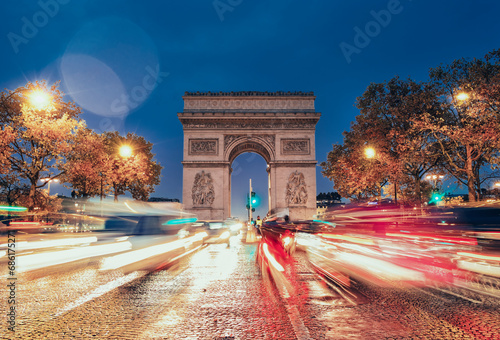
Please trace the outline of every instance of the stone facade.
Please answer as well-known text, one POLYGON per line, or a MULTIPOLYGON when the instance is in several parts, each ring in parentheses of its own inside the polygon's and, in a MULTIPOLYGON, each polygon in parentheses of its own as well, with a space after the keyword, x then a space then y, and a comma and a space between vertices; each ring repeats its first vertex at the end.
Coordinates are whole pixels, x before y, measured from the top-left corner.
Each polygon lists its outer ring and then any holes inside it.
POLYGON ((316 192, 315 127, 321 115, 313 109, 315 97, 311 92, 237 92, 199 93, 185 93, 184 100, 184 109, 178 116, 183 126, 184 135, 183 188, 183 202, 185 210, 197 214, 199 219, 223 219, 230 217, 231 164, 238 155, 245 152, 254 152, 262 156, 268 164, 269 184, 269 210, 278 211, 288 210, 291 219, 302 219, 311 218, 316 212, 316 192))

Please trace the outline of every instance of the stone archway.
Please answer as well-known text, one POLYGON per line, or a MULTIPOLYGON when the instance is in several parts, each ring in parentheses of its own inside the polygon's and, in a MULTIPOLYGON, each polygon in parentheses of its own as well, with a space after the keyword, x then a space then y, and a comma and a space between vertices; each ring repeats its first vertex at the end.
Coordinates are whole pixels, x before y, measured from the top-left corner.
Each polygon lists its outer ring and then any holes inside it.
POLYGON ((269 209, 275 211, 288 210, 291 219, 309 219, 316 213, 316 187, 315 128, 321 113, 315 112, 314 105, 315 96, 311 93, 260 92, 202 93, 185 93, 184 100, 184 111, 178 114, 184 131, 183 190, 183 203, 185 210, 197 214, 199 219, 225 219, 230 217, 231 164, 236 157, 245 152, 254 152, 262 156, 268 164, 269 188, 269 209))

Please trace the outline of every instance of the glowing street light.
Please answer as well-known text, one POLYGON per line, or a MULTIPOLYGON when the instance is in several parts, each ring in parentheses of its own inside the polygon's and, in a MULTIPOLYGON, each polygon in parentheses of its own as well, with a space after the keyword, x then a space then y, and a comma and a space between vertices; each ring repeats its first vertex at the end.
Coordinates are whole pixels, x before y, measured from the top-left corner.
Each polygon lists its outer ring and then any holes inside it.
POLYGON ((427 180, 431 180, 431 179, 435 180, 439 179, 440 180, 444 178, 444 175, 427 175, 426 178, 427 180))
POLYGON ((465 101, 469 99, 469 95, 467 93, 463 92, 459 93, 456 97, 459 101, 465 101))
POLYGON ((366 158, 369 158, 370 159, 375 157, 376 153, 375 149, 371 147, 366 147, 364 151, 366 158))
POLYGON ((494 187, 500 188, 500 182, 496 182, 494 185, 494 187))
POLYGON ((437 185, 438 181, 443 180, 443 179, 445 176, 444 175, 430 174, 425 177, 427 181, 433 181, 434 183, 434 188, 437 188, 437 185))
POLYGON ((28 96, 31 107, 37 110, 45 110, 49 108, 51 104, 52 99, 50 95, 46 92, 42 90, 33 90, 28 96))
POLYGON ((39 179, 43 182, 48 182, 48 196, 50 196, 50 186, 51 182, 59 182, 59 179, 41 178, 43 179, 39 179))
POLYGON ((127 158, 132 156, 132 148, 130 146, 126 145, 122 145, 119 150, 119 153, 121 157, 127 158))

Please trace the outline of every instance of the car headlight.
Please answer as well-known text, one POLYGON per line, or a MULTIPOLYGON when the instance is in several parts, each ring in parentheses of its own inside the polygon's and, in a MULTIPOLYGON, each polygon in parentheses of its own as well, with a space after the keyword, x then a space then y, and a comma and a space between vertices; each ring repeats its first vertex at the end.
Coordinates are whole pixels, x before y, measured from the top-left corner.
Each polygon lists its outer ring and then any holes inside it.
POLYGON ((238 224, 231 225, 230 229, 234 232, 239 230, 243 227, 242 226, 240 223, 236 223, 238 224))
POLYGON ((224 231, 220 236, 219 238, 222 239, 226 239, 230 237, 230 232, 228 231, 224 231))

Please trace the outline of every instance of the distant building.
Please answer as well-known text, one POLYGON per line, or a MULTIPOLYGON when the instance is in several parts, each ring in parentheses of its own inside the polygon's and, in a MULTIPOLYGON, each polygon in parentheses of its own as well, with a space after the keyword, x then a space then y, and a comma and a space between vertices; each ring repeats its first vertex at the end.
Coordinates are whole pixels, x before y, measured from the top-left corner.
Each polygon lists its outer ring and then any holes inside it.
POLYGON ((158 197, 150 197, 148 200, 148 202, 175 202, 179 203, 180 201, 179 199, 175 198, 174 199, 158 197))
POLYGON ((316 200, 316 204, 317 208, 320 207, 328 207, 333 206, 338 204, 342 204, 341 200, 341 196, 336 192, 331 192, 327 193, 321 193, 317 195, 316 200))
POLYGON ((336 206, 345 205, 343 204, 346 204, 341 201, 341 196, 336 192, 332 192, 328 193, 321 193, 317 195, 316 200, 316 216, 317 218, 321 218, 329 208, 336 206))

